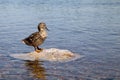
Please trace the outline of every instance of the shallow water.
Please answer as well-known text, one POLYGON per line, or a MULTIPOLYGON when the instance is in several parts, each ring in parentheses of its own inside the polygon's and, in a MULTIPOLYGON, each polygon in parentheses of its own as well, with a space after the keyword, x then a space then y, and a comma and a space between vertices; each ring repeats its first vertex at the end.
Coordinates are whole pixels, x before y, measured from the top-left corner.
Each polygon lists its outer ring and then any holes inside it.
POLYGON ((56 0, 18 0, 0 0, 0 80, 120 80, 120 0, 56 0), (42 21, 45 22, 50 30, 48 33, 48 37, 44 44, 40 47, 45 48, 52 48, 67 49, 71 51, 85 56, 86 57, 77 60, 65 63, 56 63, 45 61, 39 61, 41 62, 36 61, 30 62, 32 61, 24 61, 12 58, 8 55, 15 53, 25 53, 33 51, 34 49, 21 43, 21 39, 26 37, 33 32, 37 31, 37 24, 42 21))

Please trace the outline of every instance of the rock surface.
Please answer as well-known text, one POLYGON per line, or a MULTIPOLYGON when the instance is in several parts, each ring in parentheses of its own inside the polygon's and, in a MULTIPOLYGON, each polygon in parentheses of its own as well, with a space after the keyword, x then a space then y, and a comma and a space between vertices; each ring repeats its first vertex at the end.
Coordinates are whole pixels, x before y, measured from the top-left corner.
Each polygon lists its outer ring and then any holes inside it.
POLYGON ((31 60, 32 61, 37 60, 52 61, 64 62, 73 60, 83 57, 79 55, 71 52, 72 51, 59 49, 53 48, 49 48, 51 49, 43 49, 43 51, 39 53, 38 53, 34 51, 34 52, 27 53, 21 54, 23 53, 19 54, 12 54, 10 55, 11 57, 23 60, 31 60))

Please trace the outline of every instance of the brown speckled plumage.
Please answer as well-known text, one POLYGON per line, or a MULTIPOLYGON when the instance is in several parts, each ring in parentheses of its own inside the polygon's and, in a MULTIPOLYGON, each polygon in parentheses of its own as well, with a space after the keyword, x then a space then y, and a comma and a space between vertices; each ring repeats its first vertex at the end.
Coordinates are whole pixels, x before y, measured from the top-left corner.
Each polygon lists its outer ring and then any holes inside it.
POLYGON ((40 48, 38 46, 42 44, 45 40, 47 36, 46 28, 48 30, 45 23, 40 23, 38 26, 38 32, 33 33, 28 37, 22 40, 23 42, 24 43, 29 46, 32 46, 36 49, 34 50, 40 50, 40 48))

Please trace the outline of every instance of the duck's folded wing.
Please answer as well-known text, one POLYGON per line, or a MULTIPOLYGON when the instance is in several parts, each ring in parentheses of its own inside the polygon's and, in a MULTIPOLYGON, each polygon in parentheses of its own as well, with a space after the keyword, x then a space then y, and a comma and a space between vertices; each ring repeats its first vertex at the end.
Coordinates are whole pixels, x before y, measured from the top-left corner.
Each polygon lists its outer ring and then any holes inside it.
POLYGON ((40 43, 42 40, 41 36, 39 32, 36 32, 32 34, 28 37, 22 40, 24 43, 30 46, 36 46, 38 43, 38 39, 40 43), (40 42, 40 40, 41 40, 41 41, 40 42))
POLYGON ((41 36, 39 32, 36 32, 34 33, 29 36, 29 40, 33 43, 36 42, 40 37, 41 39, 41 36))

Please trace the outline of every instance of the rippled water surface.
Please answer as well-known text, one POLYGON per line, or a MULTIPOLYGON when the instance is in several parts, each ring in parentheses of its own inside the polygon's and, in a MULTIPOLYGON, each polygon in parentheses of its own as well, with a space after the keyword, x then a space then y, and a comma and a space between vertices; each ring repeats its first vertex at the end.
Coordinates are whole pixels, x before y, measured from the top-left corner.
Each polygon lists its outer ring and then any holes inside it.
POLYGON ((120 80, 120 0, 0 0, 0 80, 120 80), (15 53, 16 54, 30 52, 34 50, 33 48, 25 45, 21 43, 21 39, 26 37, 33 32, 37 31, 37 27, 38 23, 44 21, 50 30, 48 33, 49 36, 45 42, 41 47, 46 48, 52 48, 67 49, 73 52, 84 56, 85 57, 77 60, 65 63, 57 63, 45 61, 39 61, 41 62, 36 61, 30 62, 32 61, 26 61, 15 59, 8 55, 15 53))

